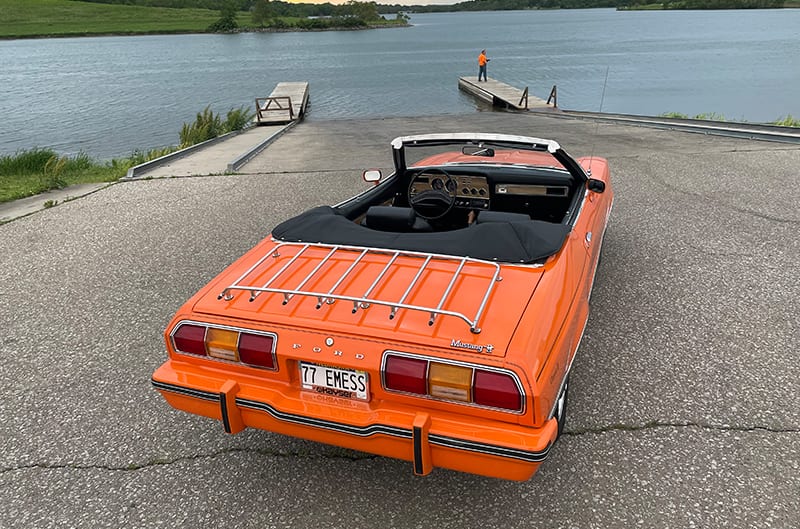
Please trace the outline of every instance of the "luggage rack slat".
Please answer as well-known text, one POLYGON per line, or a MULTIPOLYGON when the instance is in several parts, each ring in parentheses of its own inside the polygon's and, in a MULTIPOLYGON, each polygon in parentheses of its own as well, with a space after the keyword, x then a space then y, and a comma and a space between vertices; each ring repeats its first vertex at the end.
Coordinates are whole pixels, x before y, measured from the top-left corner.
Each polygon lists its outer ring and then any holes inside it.
MULTIPOLYGON (((398 304, 403 304, 405 300, 413 288, 427 266, 433 256, 428 255, 422 265, 418 270, 415 276, 410 283, 407 288, 405 292, 401 298, 398 302, 398 304)), ((389 319, 394 319, 398 306, 393 306, 390 314, 389 319)))
MULTIPOLYGON (((362 297, 367 301, 371 298, 367 298, 379 283, 399 255, 399 252, 395 252, 368 289, 367 290, 362 297)), ((363 302, 359 303, 354 303, 353 313, 356 313, 359 307, 365 309, 369 307, 368 302, 363 302)))
POLYGON ((339 286, 356 266, 360 263, 364 256, 368 253, 368 249, 363 249, 359 256, 353 262, 344 273, 336 282, 331 288, 328 292, 325 297, 318 298, 318 303, 316 307, 317 309, 321 308, 322 304, 325 303, 332 304, 334 300, 329 297, 339 286))
POLYGON ((458 277, 466 262, 466 258, 462 258, 448 285, 437 306, 435 310, 431 312, 430 318, 428 324, 430 326, 432 326, 435 320, 437 313, 441 308, 449 295, 458 277))
MULTIPOLYGON (((232 285, 237 285, 266 260, 270 257, 276 258, 280 257, 280 253, 278 251, 281 245, 278 245, 269 253, 260 259, 237 279, 232 285)), ((276 273, 273 276, 264 286, 267 286, 285 271, 309 246, 309 244, 304 244, 299 252, 276 273)), ((217 299, 222 299, 224 296, 227 301, 232 300, 232 296, 229 292, 232 287, 228 287, 221 292, 217 299)), ((254 298, 253 292, 251 293, 251 302, 254 298)))
MULTIPOLYGON (((331 248, 329 252, 322 261, 320 261, 317 265, 301 282, 295 289, 296 291, 300 292, 302 288, 328 261, 331 258, 338 248, 339 247, 335 247, 331 248)), ((293 294, 284 295, 284 299, 283 304, 286 305, 291 298, 293 294)))
POLYGON ((251 302, 261 293, 274 293, 283 295, 283 305, 287 304, 294 296, 317 297, 317 310, 325 304, 332 304, 337 300, 353 303, 353 313, 357 312, 358 308, 366 309, 373 304, 392 308, 388 319, 394 319, 399 308, 430 313, 429 325, 433 325, 437 316, 455 317, 467 323, 474 334, 482 332, 478 324, 497 281, 502 281, 499 263, 470 258, 420 252, 317 243, 303 243, 279 242, 267 255, 260 259, 233 283, 224 289, 217 298, 231 301, 235 296, 234 291, 249 291, 251 302), (443 308, 465 266, 472 263, 494 268, 491 277, 487 277, 487 286, 475 316, 471 318, 464 313, 443 308), (405 303, 414 288, 421 285, 419 281, 432 259, 459 263, 436 307, 405 303), (408 257, 420 259, 421 263, 414 276, 399 300, 369 297, 399 257, 408 257), (379 255, 388 257, 388 261, 362 296, 354 296, 335 292, 367 255, 379 255), (310 273, 294 288, 280 288, 270 286, 310 248, 328 250, 326 254, 310 273), (337 252, 358 253, 353 261, 327 292, 302 289, 306 284, 337 256, 337 252), (269 257, 280 258, 283 249, 297 251, 264 285, 247 284, 246 279, 258 270, 269 257))

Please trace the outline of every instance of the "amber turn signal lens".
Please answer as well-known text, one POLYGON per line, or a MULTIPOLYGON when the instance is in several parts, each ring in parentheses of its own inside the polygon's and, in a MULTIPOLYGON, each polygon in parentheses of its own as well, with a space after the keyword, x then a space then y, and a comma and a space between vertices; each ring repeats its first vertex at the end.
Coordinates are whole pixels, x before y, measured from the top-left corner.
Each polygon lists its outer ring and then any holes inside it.
POLYGON ((431 362, 428 380, 429 384, 429 394, 432 396, 450 400, 454 400, 466 402, 471 402, 471 395, 472 377, 473 369, 468 367, 431 362))
POLYGON ((239 361, 237 347, 239 333, 231 330, 214 328, 208 328, 206 336, 206 349, 209 356, 220 359, 232 361, 239 361))

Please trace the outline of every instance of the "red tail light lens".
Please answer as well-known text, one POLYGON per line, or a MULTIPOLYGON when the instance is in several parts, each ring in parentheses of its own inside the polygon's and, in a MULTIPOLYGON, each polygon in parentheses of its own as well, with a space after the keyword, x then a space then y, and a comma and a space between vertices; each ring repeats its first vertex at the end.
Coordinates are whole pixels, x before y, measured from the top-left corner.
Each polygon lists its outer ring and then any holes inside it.
POLYGON ((427 361, 420 359, 395 356, 387 356, 384 368, 384 382, 386 387, 391 390, 419 394, 423 395, 427 393, 427 361))
POLYGON ((513 378, 507 374, 490 371, 486 371, 478 369, 475 373, 473 391, 474 402, 479 405, 516 411, 520 410, 522 402, 520 391, 513 378))
POLYGON ((176 350, 180 352, 185 353, 203 356, 207 355, 205 344, 206 327, 198 325, 188 324, 184 324, 179 326, 172 336, 173 344, 176 350))
POLYGON ((274 337, 267 335, 259 335, 247 333, 241 333, 239 337, 239 342, 238 349, 240 361, 249 365, 269 369, 275 369, 274 344, 274 337))

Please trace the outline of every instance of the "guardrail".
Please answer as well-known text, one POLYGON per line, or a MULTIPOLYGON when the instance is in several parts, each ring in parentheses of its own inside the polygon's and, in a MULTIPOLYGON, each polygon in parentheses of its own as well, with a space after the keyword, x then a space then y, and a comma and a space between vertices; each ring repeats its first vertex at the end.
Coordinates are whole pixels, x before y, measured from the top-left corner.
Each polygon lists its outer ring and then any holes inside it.
POLYGON ((160 157, 129 168, 126 175, 120 180, 129 180, 137 178, 140 174, 146 171, 189 155, 204 148, 239 134, 254 126, 250 125, 242 129, 227 133, 194 145, 179 150, 160 157))
POLYGON ((236 172, 244 165, 257 155, 284 133, 299 122, 295 121, 292 121, 279 129, 279 130, 228 163, 227 168, 227 172, 236 172))
POLYGON ((556 116, 564 118, 584 118, 593 120, 663 129, 757 140, 800 144, 800 128, 786 127, 775 125, 697 120, 678 118, 656 117, 621 114, 616 114, 563 110, 556 116))

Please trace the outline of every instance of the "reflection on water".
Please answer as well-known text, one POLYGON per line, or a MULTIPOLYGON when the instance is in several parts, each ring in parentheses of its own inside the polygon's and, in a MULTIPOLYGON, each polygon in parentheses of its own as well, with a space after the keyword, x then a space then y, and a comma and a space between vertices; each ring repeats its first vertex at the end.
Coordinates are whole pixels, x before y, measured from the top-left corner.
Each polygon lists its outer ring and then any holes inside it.
POLYGON ((68 154, 82 150, 98 158, 126 155, 132 151, 177 143, 179 127, 208 105, 221 114, 233 107, 254 105, 254 98, 266 96, 280 81, 310 81, 311 119, 449 114, 474 112, 477 103, 457 90, 457 77, 477 74, 476 58, 481 47, 489 50, 489 75, 545 98, 553 85, 557 85, 561 107, 579 110, 600 110, 605 77, 609 72, 602 111, 654 115, 672 111, 693 114, 715 112, 734 120, 769 121, 788 114, 800 115, 800 54, 796 53, 800 23, 800 10, 684 11, 619 12, 606 9, 412 15, 413 27, 363 31, 222 35, 191 35, 20 40, 0 42, 0 113, 0 154, 42 145, 68 154))

